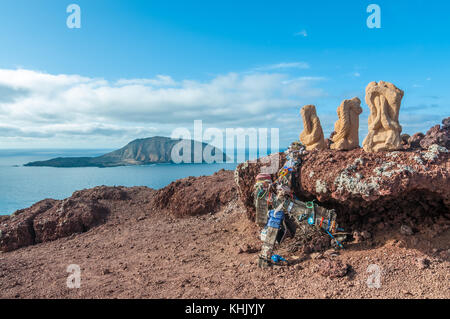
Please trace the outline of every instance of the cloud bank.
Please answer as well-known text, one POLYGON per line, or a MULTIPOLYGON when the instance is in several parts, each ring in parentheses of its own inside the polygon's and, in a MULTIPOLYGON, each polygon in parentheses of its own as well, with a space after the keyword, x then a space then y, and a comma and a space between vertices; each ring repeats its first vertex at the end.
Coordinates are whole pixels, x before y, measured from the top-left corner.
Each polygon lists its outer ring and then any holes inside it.
MULTIPOLYGON (((312 102, 315 98, 325 96, 326 92, 318 86, 325 79, 321 77, 306 76, 296 77, 280 72, 288 68, 305 69, 309 66, 302 62, 276 64, 257 71, 219 75, 207 81, 200 81, 187 79, 178 81, 167 75, 161 75, 147 79, 121 79, 114 81, 109 81, 102 78, 92 78, 79 75, 53 74, 31 70, 19 69, 14 70, 0 69, 0 147, 13 147, 20 144, 30 144, 37 147, 41 145, 58 145, 66 141, 76 146, 80 143, 86 147, 100 147, 113 136, 117 144, 134 138, 158 135, 170 135, 172 130, 177 127, 191 128, 194 120, 203 120, 205 126, 222 128, 231 127, 279 127, 285 130, 294 129, 297 135, 299 119, 291 116, 298 113, 298 108, 303 104, 312 102)), ((113 141, 107 145, 114 145, 113 141)))
MULTIPOLYGON (((332 132, 337 116, 335 110, 342 100, 358 93, 324 91, 331 79, 307 75, 309 64, 302 62, 290 62, 270 65, 261 68, 239 73, 235 72, 215 76, 205 81, 187 79, 177 80, 168 75, 158 75, 152 78, 108 80, 77 75, 57 74, 21 69, 0 69, 0 148, 114 148, 119 147, 134 139, 158 135, 170 136, 176 128, 187 128, 192 132, 194 120, 202 120, 204 129, 211 127, 222 129, 229 128, 280 128, 280 146, 287 146, 292 140, 297 139, 302 127, 299 111, 300 107, 307 104, 316 104, 326 137, 332 132)), ((418 131, 424 132, 441 120, 445 109, 441 104, 445 102, 438 98, 429 103, 430 97, 418 99, 408 94, 402 103, 400 118, 405 133, 412 134, 418 131)), ((363 113, 360 118, 360 134, 361 142, 367 133, 368 107, 363 103, 363 113)))

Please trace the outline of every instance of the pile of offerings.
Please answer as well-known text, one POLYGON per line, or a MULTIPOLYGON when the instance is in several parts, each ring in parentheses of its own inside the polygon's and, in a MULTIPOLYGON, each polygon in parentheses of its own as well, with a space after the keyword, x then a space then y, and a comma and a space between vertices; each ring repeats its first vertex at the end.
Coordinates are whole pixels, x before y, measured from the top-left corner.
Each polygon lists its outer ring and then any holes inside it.
POLYGON ((293 186, 302 162, 302 156, 307 154, 304 145, 299 142, 293 142, 286 152, 286 162, 279 171, 274 182, 270 174, 259 174, 256 178, 254 193, 256 212, 256 223, 263 228, 261 232, 262 248, 259 257, 258 266, 264 269, 280 258, 272 258, 274 249, 275 245, 281 243, 286 236, 294 237, 301 246, 316 236, 327 234, 331 239, 336 248, 343 248, 342 242, 346 239, 347 235, 342 228, 339 228, 336 222, 336 212, 319 206, 314 202, 303 202, 297 199, 293 191, 293 186))

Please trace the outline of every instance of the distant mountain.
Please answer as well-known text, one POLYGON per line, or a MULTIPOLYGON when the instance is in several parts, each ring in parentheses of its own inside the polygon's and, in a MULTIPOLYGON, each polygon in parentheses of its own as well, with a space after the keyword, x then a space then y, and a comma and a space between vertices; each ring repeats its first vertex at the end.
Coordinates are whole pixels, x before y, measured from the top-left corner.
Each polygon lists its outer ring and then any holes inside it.
POLYGON ((203 150, 207 147, 211 150, 210 154, 220 156, 226 162, 226 156, 221 150, 206 143, 202 143, 191 140, 173 139, 166 137, 158 137, 160 136, 134 140, 122 148, 98 157, 64 157, 56 158, 45 161, 30 162, 24 165, 27 166, 65 167, 113 167, 118 166, 141 165, 156 163, 172 163, 171 153, 174 146, 180 142, 185 140, 186 145, 191 145, 191 163, 194 163, 194 153, 195 147, 200 148, 203 150))

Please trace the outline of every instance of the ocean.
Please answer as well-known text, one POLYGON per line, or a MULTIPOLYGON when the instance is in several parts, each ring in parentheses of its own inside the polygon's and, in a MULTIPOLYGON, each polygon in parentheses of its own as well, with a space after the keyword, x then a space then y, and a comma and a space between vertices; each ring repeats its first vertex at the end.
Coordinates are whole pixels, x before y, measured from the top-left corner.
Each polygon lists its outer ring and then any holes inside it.
POLYGON ((103 185, 110 186, 145 186, 156 189, 162 188, 178 179, 193 176, 210 175, 221 169, 234 170, 238 164, 218 164, 154 164, 142 166, 130 166, 107 168, 62 168, 40 167, 24 167, 23 164, 34 161, 45 160, 57 157, 99 156, 113 150, 0 150, 0 215, 10 214, 19 209, 26 208, 37 202, 46 198, 63 199, 71 196, 74 191, 103 185))

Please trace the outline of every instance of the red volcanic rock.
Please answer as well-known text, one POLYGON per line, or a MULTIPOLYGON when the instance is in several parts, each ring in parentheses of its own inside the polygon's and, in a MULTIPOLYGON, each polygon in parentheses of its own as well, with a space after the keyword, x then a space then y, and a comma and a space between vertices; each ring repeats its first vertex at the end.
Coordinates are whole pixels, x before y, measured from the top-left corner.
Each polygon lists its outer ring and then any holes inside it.
POLYGON ((450 157, 447 149, 440 147, 435 147, 425 151, 405 152, 401 151, 393 152, 387 152, 367 153, 360 149, 344 152, 338 152, 330 150, 319 152, 314 152, 307 155, 301 168, 301 178, 297 180, 296 193, 312 196, 322 202, 339 203, 353 208, 368 207, 371 203, 380 201, 395 200, 415 191, 419 191, 423 193, 431 193, 449 205, 450 201, 450 189, 447 187, 450 175, 450 157))
POLYGON ((411 149, 419 149, 421 148, 420 144, 421 140, 426 136, 423 133, 419 132, 420 133, 416 133, 408 139, 408 147, 411 149))
POLYGON ((319 272, 322 276, 332 278, 330 279, 336 278, 343 277, 348 273, 349 267, 348 265, 337 259, 323 259, 319 264, 319 272))
POLYGON ((92 198, 99 197, 107 197, 116 191, 115 188, 103 188, 105 194, 100 196, 102 188, 95 188, 91 190, 86 190, 75 193, 73 197, 62 201, 47 199, 37 203, 29 208, 20 210, 10 216, 3 218, 0 224, 0 250, 5 252, 15 250, 20 248, 38 243, 50 241, 77 233, 84 232, 104 221, 109 212, 107 208, 92 198))
MULTIPOLYGON (((449 186, 450 168, 450 154, 447 148, 437 145, 432 145, 426 150, 384 152, 366 153, 362 148, 344 152, 332 150, 314 151, 303 157, 303 165, 298 169, 294 183, 294 193, 302 200, 308 200, 317 199, 320 205, 330 208, 335 208, 341 223, 345 225, 363 225, 369 231, 381 221, 388 226, 400 224, 404 212, 414 217, 414 221, 426 216, 448 215, 450 209, 450 190, 449 186), (377 216, 385 216, 376 220, 377 216)), ((257 163, 244 163, 239 165, 236 170, 236 177, 242 202, 246 208, 249 218, 254 219, 253 188, 255 178, 265 164, 261 160, 257 163)), ((280 165, 285 164, 280 158, 280 165)))
POLYGON ((44 212, 56 205, 58 201, 49 199, 47 199, 33 205, 29 208, 20 210, 16 212, 7 218, 4 218, 0 226, 0 250, 4 252, 15 250, 19 248, 35 244, 35 235, 33 225, 34 218, 44 212))
POLYGON ((302 251, 307 254, 315 252, 322 252, 327 249, 330 248, 331 244, 330 238, 328 234, 323 233, 319 232, 314 232, 316 233, 312 234, 306 238, 298 238, 298 243, 302 244, 302 251))
POLYGON ((72 198, 82 198, 80 197, 87 198, 93 200, 125 200, 129 199, 128 191, 131 189, 122 186, 116 187, 99 186, 88 190, 77 191, 73 193, 72 198))
POLYGON ((46 242, 69 236, 76 233, 82 233, 105 221, 105 217, 107 216, 109 211, 103 206, 97 202, 92 200, 78 200, 70 198, 66 200, 62 201, 55 205, 50 209, 36 216, 33 223, 36 243, 46 242))
POLYGON ((404 146, 408 145, 408 140, 409 142, 410 135, 406 134, 402 134, 401 137, 401 142, 402 146, 404 146))
POLYGON ((443 128, 448 130, 449 128, 450 130, 450 117, 448 117, 442 120, 443 128))
POLYGON ((431 145, 435 144, 439 145, 448 149, 450 148, 450 128, 449 124, 450 120, 450 116, 442 121, 443 126, 437 125, 433 127, 427 132, 425 136, 420 142, 421 147, 426 149, 430 147, 431 145))
POLYGON ((0 215, 0 224, 7 221, 10 217, 9 215, 0 215))
POLYGON ((233 171, 222 170, 210 176, 191 177, 175 181, 170 184, 166 187, 156 192, 153 201, 153 208, 159 210, 166 210, 167 212, 176 216, 189 216, 206 214, 215 212, 221 207, 227 204, 231 201, 236 198, 236 186, 233 180, 233 171))

